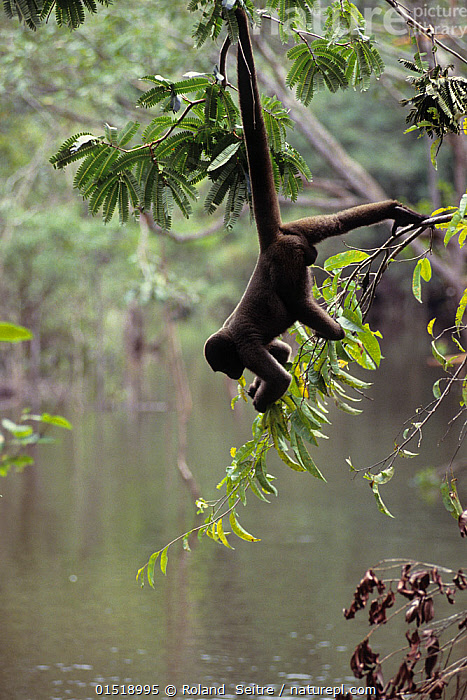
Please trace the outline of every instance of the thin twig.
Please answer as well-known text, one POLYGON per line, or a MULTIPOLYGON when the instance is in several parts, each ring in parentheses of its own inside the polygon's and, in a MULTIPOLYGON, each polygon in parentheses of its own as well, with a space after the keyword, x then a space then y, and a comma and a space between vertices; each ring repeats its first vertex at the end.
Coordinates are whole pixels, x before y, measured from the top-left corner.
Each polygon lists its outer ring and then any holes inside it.
POLYGON ((454 56, 463 63, 467 64, 467 59, 457 52, 436 38, 433 28, 430 26, 426 27, 413 18, 409 10, 400 5, 396 0, 386 0, 387 3, 403 18, 407 25, 416 29, 431 40, 435 44, 447 52, 454 56))

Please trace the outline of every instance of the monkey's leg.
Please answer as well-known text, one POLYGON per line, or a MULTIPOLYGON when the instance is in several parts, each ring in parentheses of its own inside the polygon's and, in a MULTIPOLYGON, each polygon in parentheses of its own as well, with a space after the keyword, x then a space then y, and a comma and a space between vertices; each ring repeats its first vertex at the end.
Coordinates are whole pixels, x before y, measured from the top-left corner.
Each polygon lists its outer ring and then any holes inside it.
POLYGON ((253 405, 258 412, 265 412, 268 406, 278 400, 286 391, 291 381, 290 375, 265 347, 260 345, 255 345, 248 349, 248 357, 243 352, 243 359, 247 368, 251 370, 260 380, 255 390, 253 401, 253 405))
POLYGON ((271 355, 276 358, 281 365, 284 365, 289 359, 291 352, 291 347, 286 343, 277 338, 276 337, 267 347, 267 348, 271 355))
MULTIPOLYGON (((284 365, 288 360, 290 356, 291 350, 290 346, 286 343, 276 338, 266 348, 271 355, 276 358, 281 365, 284 365)), ((262 382, 261 378, 257 376, 248 388, 247 393, 253 399, 262 382)))

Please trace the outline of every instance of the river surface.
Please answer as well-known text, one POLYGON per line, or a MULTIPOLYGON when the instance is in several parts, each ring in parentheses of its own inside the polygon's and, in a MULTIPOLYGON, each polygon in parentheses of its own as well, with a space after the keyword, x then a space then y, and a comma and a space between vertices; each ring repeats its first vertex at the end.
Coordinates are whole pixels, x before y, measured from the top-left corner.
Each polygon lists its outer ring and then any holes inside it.
MULTIPOLYGON (((177 545, 170 551, 166 578, 156 569, 155 590, 137 585, 134 575, 150 555, 193 524, 193 505, 176 469, 176 417, 168 401, 168 411, 130 416, 124 409, 108 412, 62 410, 74 425, 73 433, 59 433, 59 442, 39 448, 35 467, 1 480, 0 513, 0 700, 80 700, 113 694, 149 693, 165 698, 167 685, 177 688, 176 697, 202 697, 202 687, 220 688, 219 697, 245 697, 253 685, 272 687, 276 698, 280 688, 312 686, 361 685, 348 669, 351 652, 367 631, 367 615, 347 623, 341 615, 365 570, 383 558, 408 557, 456 568, 466 563, 466 544, 439 499, 426 503, 412 481, 417 469, 447 463, 454 451, 458 436, 454 430, 438 445, 453 403, 427 429, 419 457, 400 464, 395 478, 381 491, 394 519, 380 515, 366 481, 351 477, 344 459, 350 455, 355 466, 368 466, 389 452, 401 424, 420 405, 427 403, 438 371, 395 351, 379 373, 365 376, 375 382, 363 416, 355 417, 331 409, 330 439, 312 452, 328 483, 292 471, 274 459, 268 462, 280 495, 267 505, 250 495, 247 508, 239 511, 242 524, 262 541, 250 544, 230 536, 234 552, 205 538, 188 554, 177 545)), ((206 499, 212 497, 229 461, 229 449, 248 440, 253 409, 239 405, 232 413, 221 377, 196 364, 192 381, 194 407, 189 428, 188 461, 206 499)), ((262 687, 250 690, 257 697, 270 695, 262 687)))

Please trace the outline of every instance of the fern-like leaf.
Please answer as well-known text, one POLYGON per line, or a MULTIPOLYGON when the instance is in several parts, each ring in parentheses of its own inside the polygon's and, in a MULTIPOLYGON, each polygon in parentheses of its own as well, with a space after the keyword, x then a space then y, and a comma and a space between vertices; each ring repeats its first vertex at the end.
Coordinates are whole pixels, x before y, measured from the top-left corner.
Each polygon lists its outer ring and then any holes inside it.
POLYGON ((222 108, 223 115, 225 118, 229 131, 233 131, 239 122, 239 111, 231 98, 230 93, 223 89, 221 89, 219 95, 219 100, 221 104, 222 108))
POLYGON ((121 172, 125 170, 131 169, 139 162, 148 160, 151 156, 151 152, 149 146, 143 147, 139 146, 124 153, 119 155, 114 167, 114 172, 121 172))
POLYGON ((186 151, 193 140, 193 134, 189 131, 182 131, 177 133, 176 133, 165 139, 159 144, 157 146, 154 151, 154 156, 159 160, 167 158, 177 151, 178 147, 182 146, 186 151))
POLYGON ((118 134, 117 140, 116 141, 117 145, 121 148, 131 141, 132 138, 134 137, 138 130, 140 125, 139 122, 129 121, 118 134))
POLYGON ((118 175, 114 175, 99 186, 93 185, 88 193, 89 197, 89 209, 92 215, 96 215, 106 199, 109 193, 114 187, 116 184, 118 192, 118 183, 119 179, 118 175))
POLYGON ((211 125, 217 122, 218 110, 218 101, 220 90, 219 86, 215 85, 210 85, 206 90, 205 95, 205 99, 204 114, 206 123, 211 125))
POLYGON ((112 151, 108 146, 104 146, 98 149, 94 149, 85 159, 78 169, 74 179, 73 186, 77 189, 82 190, 90 181, 94 181, 103 165, 112 151))
POLYGON ((144 175, 144 177, 141 184, 143 189, 143 207, 145 211, 150 211, 155 194, 158 190, 159 184, 159 169, 157 163, 151 163, 144 175))
POLYGON ((119 219, 121 224, 125 224, 128 220, 129 216, 129 194, 127 185, 123 177, 119 182, 118 197, 119 219))
POLYGON ((142 194, 140 186, 134 174, 128 171, 124 171, 121 175, 122 180, 125 182, 127 188, 130 201, 132 206, 134 210, 140 209, 141 205, 142 198, 142 194))
POLYGON ((97 143, 100 139, 96 137, 88 132, 81 132, 69 138, 64 142, 57 153, 50 157, 49 162, 57 169, 61 169, 72 163, 85 157, 100 147, 97 143))
MULTIPOLYGON (((165 131, 169 129, 175 123, 171 116, 165 114, 159 116, 152 120, 148 127, 144 131, 142 135, 142 139, 143 143, 151 142, 155 140, 165 131)), ((185 121, 184 126, 185 128, 185 121)))
POLYGON ((241 141, 237 141, 229 144, 226 148, 222 150, 220 154, 216 156, 210 164, 207 169, 208 172, 213 171, 224 166, 237 152, 241 145, 241 141))
POLYGON ((231 184, 231 178, 236 168, 236 164, 234 161, 230 161, 221 171, 219 175, 212 185, 206 197, 204 207, 209 214, 212 214, 222 202, 231 184))
POLYGON ((117 205, 119 192, 120 188, 120 182, 118 178, 117 178, 108 189, 103 206, 103 218, 105 223, 107 223, 112 219, 115 209, 117 205))

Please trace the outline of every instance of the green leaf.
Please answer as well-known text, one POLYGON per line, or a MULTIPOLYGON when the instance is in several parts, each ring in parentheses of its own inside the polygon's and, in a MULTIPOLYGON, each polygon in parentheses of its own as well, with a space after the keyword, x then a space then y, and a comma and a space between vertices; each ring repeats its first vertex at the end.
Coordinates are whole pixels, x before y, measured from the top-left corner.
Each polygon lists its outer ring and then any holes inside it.
POLYGON ((144 587, 144 573, 147 567, 145 565, 139 569, 138 570, 136 576, 136 581, 140 581, 141 588, 142 587, 144 587))
POLYGON ((90 196, 89 207, 90 211, 94 216, 98 212, 100 208, 107 199, 109 192, 115 191, 115 197, 117 196, 118 190, 118 183, 119 177, 118 175, 114 175, 107 181, 101 185, 92 184, 84 194, 90 196))
POLYGON ((393 477, 395 472, 395 468, 396 467, 392 466, 387 469, 383 470, 376 475, 370 474, 364 476, 369 480, 378 484, 379 485, 383 485, 389 482, 393 477))
MULTIPOLYGON (((74 429, 73 428, 72 424, 66 419, 64 417, 57 415, 52 415, 47 413, 43 413, 38 417, 41 422, 64 428, 70 430, 74 429)), ((25 416, 29 419, 32 419, 32 416, 25 416)))
POLYGON ((349 251, 343 252, 330 257, 325 261, 324 265, 325 271, 337 270, 345 267, 348 265, 362 262, 368 258, 370 254, 357 250, 351 250, 349 251))
POLYGON ((417 454, 419 453, 414 453, 410 451, 402 449, 399 453, 402 457, 406 458, 411 459, 419 455, 417 454))
POLYGON ((270 503, 270 502, 266 497, 263 492, 262 488, 260 488, 254 479, 249 479, 249 487, 252 493, 260 500, 261 500, 266 503, 270 503))
MULTIPOLYGON (((358 338, 362 343, 365 351, 367 355, 377 368, 379 366, 382 358, 380 346, 375 334, 371 330, 368 324, 365 324, 362 329, 358 334, 358 338)), ((372 365, 366 361, 358 363, 368 368, 372 368, 372 365)), ((357 357, 353 358, 357 360, 357 357)))
POLYGON ((444 367, 446 367, 448 361, 446 357, 439 351, 436 345, 435 341, 432 341, 431 345, 433 357, 444 367))
POLYGON ((335 396, 334 399, 339 409, 351 415, 359 415, 363 413, 363 409, 358 409, 341 400, 338 396, 335 396))
POLYGON ((301 436, 292 429, 291 432, 291 444, 294 450, 294 452, 300 463, 312 476, 326 482, 325 478, 316 465, 309 453, 301 436))
POLYGON ((379 488, 377 483, 373 482, 371 486, 374 496, 378 506, 379 511, 383 514, 389 517, 394 518, 394 517, 388 509, 384 503, 379 492, 379 488))
POLYGON ((466 288, 458 305, 456 312, 455 319, 456 327, 459 328, 462 322, 463 317, 467 306, 467 288, 466 288))
POLYGON ((120 182, 119 178, 115 178, 111 186, 108 190, 104 201, 103 208, 103 218, 105 223, 108 223, 112 219, 115 209, 117 205, 120 188, 120 182))
POLYGON ((441 396, 441 392, 440 385, 441 379, 438 379, 433 385, 432 390, 433 394, 436 399, 439 399, 441 396))
POLYGON ((6 322, 0 322, 0 342, 4 342, 15 343, 24 341, 29 340, 33 338, 33 334, 27 329, 21 326, 16 325, 6 322))
POLYGON ((296 434, 301 436, 301 438, 306 440, 312 444, 316 445, 317 443, 314 433, 314 431, 321 427, 321 422, 317 421, 311 412, 307 415, 302 411, 297 410, 291 414, 291 427, 296 434))
POLYGON ((229 543, 225 535, 223 528, 222 522, 222 518, 217 521, 216 532, 218 538, 224 546, 228 548, 229 549, 234 549, 229 543))
POLYGON ((210 164, 207 169, 208 173, 216 169, 225 165, 239 149, 241 145, 241 141, 231 144, 220 153, 210 164))
POLYGON ((336 379, 354 388, 359 390, 363 390, 367 389, 371 387, 371 383, 357 378, 344 371, 340 369, 336 375, 336 379))
POLYGON ((21 472, 25 467, 34 464, 34 461, 32 457, 28 455, 18 455, 12 456, 4 455, 0 461, 0 476, 6 476, 10 469, 13 467, 15 468, 17 472, 21 472))
POLYGON ((421 276, 424 281, 429 282, 431 278, 432 274, 431 264, 429 259, 425 257, 419 261, 420 265, 420 272, 421 276))
POLYGON ((428 324, 427 329, 428 333, 433 337, 433 329, 436 318, 433 318, 428 324))
POLYGON ((237 521, 235 510, 231 510, 229 517, 229 521, 233 532, 240 538, 250 542, 257 542, 261 540, 248 533, 237 521))
POLYGON ((421 265, 421 261, 419 260, 416 265, 413 273, 412 286, 412 291, 415 298, 422 304, 421 293, 421 273, 420 269, 421 265))
POLYGON ((467 406, 467 378, 463 380, 462 387, 462 403, 464 407, 467 406))
POLYGON ((98 177, 102 177, 106 170, 108 173, 109 168, 115 159, 118 158, 118 151, 113 149, 106 144, 100 144, 93 148, 91 153, 84 159, 77 171, 73 182, 73 186, 78 189, 84 194, 86 186, 90 183, 94 184, 98 177))
POLYGON ((270 475, 267 474, 266 469, 266 461, 265 457, 264 452, 261 452, 259 457, 256 461, 255 466, 255 477, 263 490, 268 493, 270 493, 277 496, 277 490, 275 486, 271 483, 269 479, 270 475))
POLYGON ((364 328, 361 318, 361 314, 356 311, 349 308, 345 308, 342 315, 338 317, 338 321, 342 326, 345 330, 349 330, 357 333, 365 329, 364 328))
POLYGON ((12 434, 16 438, 21 440, 22 439, 31 436, 33 433, 33 429, 31 426, 19 425, 15 423, 9 419, 6 418, 1 421, 3 428, 12 434))
POLYGON ((457 491, 455 478, 450 481, 446 477, 445 481, 441 484, 440 489, 442 496, 443 503, 446 509, 457 521, 463 511, 463 509, 457 491))
POLYGON ((160 566, 161 570, 164 575, 166 575, 166 571, 168 562, 168 546, 163 549, 161 553, 160 566))
POLYGON ((273 440, 274 444, 276 448, 284 451, 288 449, 287 436, 282 432, 281 425, 282 416, 279 415, 279 411, 276 406, 272 405, 268 410, 268 421, 270 430, 273 440))
POLYGON ((130 121, 119 131, 116 142, 119 147, 121 148, 127 144, 134 136, 137 132, 140 126, 138 122, 130 121))
POLYGON ((286 452, 282 450, 275 444, 275 447, 279 457, 287 466, 293 470, 298 472, 302 472, 306 471, 305 467, 297 462, 296 462, 289 457, 286 452))
POLYGON ((154 570, 156 562, 161 552, 160 550, 153 553, 150 558, 147 565, 147 575, 148 581, 151 587, 154 588, 154 570))

